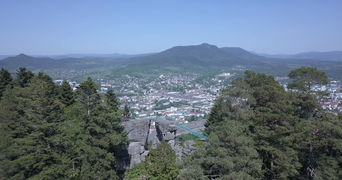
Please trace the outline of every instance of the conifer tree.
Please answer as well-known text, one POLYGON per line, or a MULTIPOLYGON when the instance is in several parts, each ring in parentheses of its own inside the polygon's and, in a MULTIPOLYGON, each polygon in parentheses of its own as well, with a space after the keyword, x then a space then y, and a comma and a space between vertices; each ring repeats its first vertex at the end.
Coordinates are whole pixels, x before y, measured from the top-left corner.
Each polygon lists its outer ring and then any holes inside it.
MULTIPOLYGON (((265 172, 264 177, 268 179, 275 179, 273 178, 286 179, 297 176, 302 165, 298 163, 298 155, 295 149, 295 130, 294 128, 297 122, 297 118, 293 116, 294 109, 286 96, 286 92, 274 79, 274 77, 263 74, 258 74, 251 71, 246 71, 244 79, 238 78, 232 82, 232 86, 222 91, 219 102, 223 104, 215 117, 225 118, 239 121, 248 127, 256 144, 259 155, 263 162, 262 168, 265 172)), ((211 126, 206 127, 205 131, 216 132, 222 125, 222 120, 215 118, 211 126)))
POLYGON ((16 74, 17 76, 15 80, 16 83, 21 87, 26 87, 28 84, 30 80, 30 79, 34 77, 34 75, 31 71, 27 71, 25 67, 20 67, 16 74))
POLYGON ((1 174, 0 179, 119 179, 116 175, 115 158, 117 151, 121 148, 126 148, 128 144, 127 134, 121 124, 123 120, 121 111, 111 113, 106 104, 102 103, 101 96, 96 93, 96 85, 89 79, 82 84, 82 89, 78 93, 88 93, 87 95, 79 94, 79 98, 86 97, 91 97, 88 99, 79 100, 66 108, 58 99, 58 97, 54 90, 56 88, 51 78, 41 73, 29 80, 23 88, 19 84, 15 85, 11 91, 5 91, 3 99, 0 103, 0 172, 1 174), (88 108, 87 100, 93 103, 89 111, 88 108), (99 97, 94 99, 94 94, 99 97))
POLYGON ((61 102, 66 106, 69 106, 73 104, 75 99, 75 95, 69 83, 64 79, 61 85, 61 86, 58 87, 58 97, 61 102))
POLYGON ((182 168, 183 169, 180 174, 180 179, 209 179, 213 178, 228 179, 263 179, 263 174, 262 167, 263 163, 255 147, 255 143, 249 131, 247 126, 236 120, 231 120, 224 118, 224 120, 216 130, 210 134, 206 147, 197 150, 183 161, 182 168))
POLYGON ((171 147, 166 141, 162 141, 160 145, 157 148, 150 151, 149 155, 146 159, 144 163, 144 168, 148 179, 154 180, 165 179, 169 180, 176 179, 179 173, 179 170, 175 163, 176 163, 176 156, 175 151, 173 151, 171 147))
POLYGON ((123 118, 121 115, 113 113, 108 109, 108 106, 103 104, 101 96, 97 91, 97 86, 90 77, 88 79, 81 83, 76 92, 77 96, 76 103, 69 107, 73 110, 72 114, 78 114, 78 116, 70 116, 70 122, 69 126, 73 129, 65 131, 66 135, 71 137, 75 141, 68 141, 68 143, 73 152, 69 155, 73 163, 73 176, 77 179, 117 179, 115 163, 115 156, 118 149, 127 145, 127 135, 121 124, 123 118))
POLYGON ((99 105, 101 100, 100 95, 101 94, 97 93, 98 85, 96 85, 94 81, 89 77, 88 78, 88 79, 82 82, 79 86, 76 91, 77 97, 77 101, 84 106, 87 112, 87 115, 89 115, 92 113, 96 113, 92 111, 96 111, 95 108, 100 107, 97 105, 99 105))
POLYGON ((242 78, 238 78, 232 81, 232 86, 226 88, 222 90, 221 95, 215 101, 214 107, 212 109, 208 119, 205 124, 205 131, 208 135, 211 132, 216 131, 215 128, 220 126, 219 123, 223 121, 224 118, 233 119, 239 120, 245 122, 254 114, 250 108, 251 104, 255 104, 254 99, 250 93, 251 91, 249 86, 242 78))
POLYGON ((315 85, 324 85, 328 83, 327 77, 324 72, 317 71, 317 68, 303 67, 302 68, 291 71, 288 76, 294 81, 289 84, 288 88, 295 91, 288 92, 293 96, 292 100, 296 111, 296 115, 302 119, 301 126, 296 127, 301 130, 300 136, 298 136, 301 140, 299 144, 298 151, 301 152, 300 161, 303 165, 301 176, 307 180, 316 178, 321 179, 342 179, 342 161, 341 157, 342 149, 342 145, 338 139, 342 139, 342 124, 338 117, 326 112, 322 109, 317 101, 317 97, 327 95, 327 93, 311 88, 315 85))
POLYGON ((119 106, 119 102, 113 90, 108 90, 105 95, 106 97, 106 102, 109 107, 112 111, 117 111, 119 106))
POLYGON ((42 80, 35 77, 24 88, 16 87, 11 91, 6 91, 4 101, 1 102, 1 106, 4 107, 0 115, 1 123, 1 130, 8 132, 8 138, 9 146, 4 149, 5 154, 1 164, 4 163, 8 165, 1 167, 5 172, 4 177, 8 179, 48 179, 65 178, 65 169, 60 169, 61 165, 64 161, 57 147, 59 143, 60 138, 56 137, 59 135, 59 125, 63 120, 61 111, 63 107, 54 97, 48 84, 42 80), (2 103, 6 103, 8 106, 2 106, 2 103))
POLYGON ((0 75, 0 100, 1 102, 1 98, 4 92, 8 85, 12 85, 11 84, 13 80, 11 75, 8 71, 8 70, 1 68, 0 75))
POLYGON ((290 83, 288 85, 289 90, 290 89, 295 89, 305 93, 318 92, 311 88, 315 85, 325 85, 329 82, 327 79, 327 77, 324 72, 321 72, 316 69, 318 68, 312 67, 301 67, 301 68, 293 70, 289 73, 288 77, 294 80, 290 83))

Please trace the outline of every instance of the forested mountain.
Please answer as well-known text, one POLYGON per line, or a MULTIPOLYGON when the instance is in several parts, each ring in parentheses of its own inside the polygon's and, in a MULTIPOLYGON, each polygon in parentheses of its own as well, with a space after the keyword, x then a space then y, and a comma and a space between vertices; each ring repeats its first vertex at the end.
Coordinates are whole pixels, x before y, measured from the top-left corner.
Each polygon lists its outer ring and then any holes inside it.
POLYGON ((327 52, 306 52, 294 54, 276 54, 274 55, 262 53, 258 53, 252 52, 260 56, 271 58, 290 59, 307 59, 316 60, 335 61, 342 61, 342 51, 331 51, 327 52))
MULTIPOLYGON (((32 57, 47 57, 55 59, 75 58, 97 58, 101 57, 106 58, 127 58, 143 56, 147 56, 152 54, 154 53, 138 54, 124 54, 115 53, 111 54, 74 54, 56 55, 44 55, 46 56, 40 55, 36 55, 32 57)), ((1 55, 0 57, 1 59, 1 55)))
MULTIPOLYGON (((44 70, 44 72, 54 72, 54 78, 63 78, 58 76, 58 72, 62 69, 72 71, 92 72, 92 74, 100 72, 111 78, 116 78, 125 75, 129 75, 139 77, 156 77, 162 74, 177 74, 187 72, 198 74, 206 76, 215 72, 222 72, 228 69, 233 69, 237 66, 243 66, 243 69, 250 69, 257 72, 262 72, 276 76, 285 77, 291 70, 305 66, 317 67, 322 71, 326 72, 329 77, 334 79, 338 79, 342 78, 342 61, 339 61, 340 51, 321 53, 305 53, 292 56, 294 57, 285 56, 288 58, 268 58, 257 55, 238 47, 229 47, 219 48, 213 45, 202 43, 204 44, 189 46, 178 46, 171 48, 159 53, 142 55, 138 57, 124 58, 102 57, 68 58, 57 59, 47 58, 39 58, 28 56, 23 54, 13 57, 6 58, 0 61, 0 66, 8 70, 13 74, 20 67, 24 66, 29 70, 36 72, 44 70), (322 59, 309 59, 315 57, 322 59)), ((78 79, 86 78, 81 75, 76 78, 78 79)))
POLYGON ((254 54, 243 49, 239 47, 222 47, 224 48, 219 48, 222 50, 242 59, 249 60, 262 61, 266 59, 265 57, 254 54))
POLYGON ((5 68, 8 69, 17 69, 20 67, 26 67, 30 68, 34 67, 47 68, 51 67, 55 65, 55 60, 50 58, 37 58, 25 55, 26 54, 20 54, 14 57, 9 57, 4 59, 0 61, 0 66, 5 68))
POLYGON ((12 72, 21 67, 25 67, 30 70, 49 69, 54 69, 58 68, 67 69, 75 69, 82 70, 92 68, 94 68, 116 66, 123 64, 127 64, 125 59, 100 58, 99 57, 89 58, 71 58, 55 59, 44 57, 39 58, 30 56, 24 54, 20 54, 13 57, 8 57, 0 61, 0 66, 11 71, 12 72))
POLYGON ((247 59, 242 59, 230 53, 223 51, 216 46, 204 43, 200 45, 190 46, 177 46, 164 51, 157 54, 145 57, 133 58, 131 60, 132 62, 139 63, 139 65, 146 64, 150 64, 162 66, 170 66, 168 65, 177 66, 195 65, 202 66, 208 66, 206 67, 215 66, 228 66, 253 64, 261 64, 260 62, 247 59))
POLYGON ((151 75, 171 73, 185 73, 183 72, 199 73, 204 75, 209 72, 217 72, 223 69, 232 68, 236 66, 263 66, 266 64, 260 60, 250 59, 243 59, 236 56, 220 49, 216 46, 205 43, 200 45, 190 46, 177 46, 164 51, 157 54, 152 55, 143 57, 138 57, 129 59, 129 65, 116 71, 118 73, 125 74, 129 74, 139 76, 143 74, 151 74, 151 75))

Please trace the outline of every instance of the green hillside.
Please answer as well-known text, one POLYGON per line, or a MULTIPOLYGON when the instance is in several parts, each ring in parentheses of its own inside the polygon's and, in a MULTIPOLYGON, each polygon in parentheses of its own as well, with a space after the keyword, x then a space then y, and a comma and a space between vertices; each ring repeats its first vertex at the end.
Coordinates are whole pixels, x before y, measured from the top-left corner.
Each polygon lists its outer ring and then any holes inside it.
POLYGON ((126 59, 100 57, 84 58, 69 58, 59 59, 45 58, 47 57, 41 58, 33 57, 23 54, 19 54, 18 56, 10 57, 4 59, 0 61, 0 67, 7 69, 12 72, 16 70, 20 67, 25 67, 29 70, 44 69, 73 69, 80 70, 96 68, 109 67, 123 65, 128 64, 126 59))
POLYGON ((177 46, 164 51, 154 55, 143 57, 136 58, 132 58, 131 61, 139 65, 144 64, 149 64, 160 65, 164 66, 167 65, 171 65, 181 67, 185 65, 194 65, 210 67, 211 66, 225 66, 242 65, 255 64, 253 65, 262 64, 258 61, 255 61, 246 59, 242 59, 232 54, 226 52, 220 49, 216 46, 205 43, 194 46, 177 46))
POLYGON ((224 48, 219 48, 222 50, 226 52, 242 59, 248 60, 263 61, 267 59, 267 58, 257 55, 256 55, 245 50, 239 47, 222 47, 224 48))
POLYGON ((21 67, 25 67, 29 70, 36 72, 43 71, 49 74, 54 78, 74 78, 83 79, 87 76, 113 78, 119 78, 124 75, 140 77, 156 77, 162 74, 196 73, 205 76, 212 74, 240 69, 249 69, 257 72, 264 73, 275 76, 286 76, 291 70, 305 66, 316 67, 327 74, 330 78, 337 79, 342 79, 342 62, 330 60, 292 59, 266 58, 249 52, 239 47, 229 47, 219 48, 216 46, 205 43, 199 45, 185 46, 176 46, 159 53, 137 57, 127 58, 99 57, 71 58, 58 59, 33 57, 23 54, 13 57, 6 58, 0 61, 0 67, 7 69, 12 73, 21 67), (61 73, 62 70, 70 72, 61 73), (77 73, 74 71, 83 71, 77 73))

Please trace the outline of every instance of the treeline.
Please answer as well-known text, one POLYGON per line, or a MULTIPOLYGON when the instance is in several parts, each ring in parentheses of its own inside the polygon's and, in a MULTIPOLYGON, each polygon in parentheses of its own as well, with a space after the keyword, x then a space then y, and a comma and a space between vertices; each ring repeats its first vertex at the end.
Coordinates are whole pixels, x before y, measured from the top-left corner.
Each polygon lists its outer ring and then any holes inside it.
POLYGON ((0 170, 0 179, 106 179, 117 179, 115 154, 122 149, 127 148, 128 142, 127 134, 121 124, 124 119, 122 110, 118 109, 119 103, 113 91, 109 91, 103 96, 97 92, 98 86, 89 78, 81 83, 74 93, 66 80, 61 86, 56 86, 49 75, 41 73, 35 74, 20 67, 14 80, 6 69, 1 69, 0 74, 0 170))

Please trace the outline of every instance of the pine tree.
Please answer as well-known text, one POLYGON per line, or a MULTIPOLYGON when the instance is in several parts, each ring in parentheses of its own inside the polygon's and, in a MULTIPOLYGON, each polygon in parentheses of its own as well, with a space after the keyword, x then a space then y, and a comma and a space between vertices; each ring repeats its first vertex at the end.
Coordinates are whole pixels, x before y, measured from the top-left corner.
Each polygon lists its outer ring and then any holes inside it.
POLYGON ((21 87, 26 87, 28 84, 30 80, 30 79, 34 77, 34 75, 31 71, 27 71, 25 67, 20 67, 16 74, 17 76, 15 80, 16 83, 21 87))
POLYGON ((316 69, 318 68, 312 67, 302 67, 299 69, 293 70, 289 73, 288 77, 294 80, 293 81, 293 82, 288 84, 288 88, 291 89, 295 89, 305 93, 318 92, 316 91, 311 88, 315 85, 325 85, 329 82, 327 79, 327 77, 324 72, 321 72, 316 69))
POLYGON ((252 90, 252 94, 255 100, 255 104, 251 105, 254 115, 251 119, 250 128, 253 132, 260 156, 262 157, 264 164, 263 168, 267 170, 264 176, 268 179, 289 179, 298 176, 301 165, 299 162, 298 154, 295 149, 296 141, 294 134, 296 132, 294 128, 299 119, 293 116, 294 112, 293 109, 285 91, 275 79, 273 76, 268 76, 264 74, 258 74, 246 71, 245 80, 248 83, 252 90))
POLYGON ((298 162, 298 155, 295 149, 295 144, 296 140, 294 135, 296 131, 294 128, 297 122, 298 118, 294 116, 294 109, 291 105, 291 101, 287 98, 287 94, 277 81, 274 80, 274 77, 263 74, 258 74, 251 71, 246 71, 243 79, 239 78, 233 81, 231 86, 223 90, 218 100, 221 105, 215 104, 219 109, 211 112, 216 114, 210 126, 206 127, 205 131, 214 132, 222 126, 222 119, 229 119, 238 121, 247 126, 251 131, 260 157, 264 164, 262 168, 265 172, 264 177, 268 179, 275 179, 273 178, 286 179, 296 177, 299 173, 301 166, 298 162))
POLYGON ((101 100, 100 95, 101 94, 97 93, 98 85, 96 85, 94 81, 89 77, 88 78, 88 79, 80 84, 76 91, 77 97, 77 99, 76 100, 86 108, 87 114, 87 115, 91 115, 89 114, 94 113, 95 109, 93 109, 99 106, 101 100))
POLYGON ((212 109, 208 119, 205 124, 205 131, 208 135, 211 132, 216 131, 214 127, 219 127, 224 118, 234 119, 245 122, 254 114, 250 108, 251 104, 255 104, 253 96, 249 93, 251 92, 249 85, 241 78, 238 78, 232 81, 232 86, 226 88, 222 90, 221 95, 215 101, 214 107, 212 109))
POLYGON ((317 71, 317 68, 303 67, 299 69, 291 71, 288 76, 294 81, 289 84, 288 88, 295 91, 289 93, 294 97, 292 100, 296 110, 296 114, 302 119, 301 126, 297 127, 297 129, 301 129, 301 133, 299 137, 301 140, 299 144, 298 151, 301 152, 300 161, 303 165, 301 176, 305 179, 341 179, 342 175, 341 168, 342 170, 342 161, 341 157, 342 149, 342 145, 340 141, 342 133, 342 124, 338 117, 324 111, 316 100, 323 98, 321 97, 328 94, 326 92, 318 91, 311 88, 315 85, 324 85, 328 83, 327 77, 324 72, 317 71))
POLYGON ((97 91, 97 85, 89 77, 87 80, 81 83, 76 92, 77 96, 76 102, 66 109, 71 110, 68 120, 70 129, 64 132, 72 141, 69 140, 67 144, 72 151, 70 154, 70 158, 73 163, 73 176, 77 179, 117 179, 115 164, 115 155, 120 148, 127 146, 128 140, 124 129, 121 124, 122 120, 121 112, 112 112, 106 104, 102 103, 102 97, 97 91))
POLYGON ((183 169, 180 174, 180 179, 206 179, 210 178, 231 179, 262 179, 263 175, 262 166, 263 162, 255 148, 255 143, 249 131, 247 126, 238 121, 224 118, 224 120, 216 130, 210 134, 207 146, 196 151, 184 160, 182 165, 183 169))
POLYGON ((7 87, 7 86, 11 85, 11 84, 13 80, 11 75, 8 71, 8 70, 1 68, 0 75, 0 100, 1 102, 1 98, 3 94, 7 87))
POLYGON ((62 84, 58 88, 58 97, 61 102, 66 106, 69 106, 73 104, 75 99, 75 95, 69 83, 65 80, 63 80, 62 84))
POLYGON ((0 179, 119 179, 116 175, 115 158, 117 151, 127 147, 128 143, 127 134, 121 124, 123 120, 122 115, 122 109, 112 113, 96 91, 96 85, 89 79, 82 83, 78 93, 89 93, 87 94, 78 94, 78 101, 66 108, 59 100, 55 90, 56 86, 50 77, 40 72, 38 75, 30 79, 23 88, 19 84, 15 85, 11 91, 5 91, 3 99, 0 103, 0 172, 1 174, 0 179))
POLYGON ((105 95, 106 97, 106 102, 109 107, 112 111, 117 111, 119 106, 119 102, 113 90, 108 90, 105 95))
POLYGON ((144 167, 146 174, 147 178, 153 180, 165 179, 171 180, 176 179, 179 173, 179 170, 176 165, 176 156, 175 151, 173 151, 171 147, 166 141, 162 141, 160 145, 157 148, 150 151, 149 155, 146 159, 144 163, 144 167))
POLYGON ((0 167, 5 170, 4 177, 8 179, 50 179, 65 178, 65 169, 59 169, 64 160, 57 148, 60 138, 56 137, 59 135, 59 124, 63 121, 62 112, 63 107, 59 102, 55 100, 50 88, 48 84, 42 80, 37 78, 32 78, 30 83, 23 88, 16 87, 11 91, 7 91, 1 104, 3 110, 1 114, 1 126, 8 134, 8 140, 9 146, 4 149, 5 158, 1 161, 9 166, 0 167), (6 102, 6 108, 2 105, 6 102))

